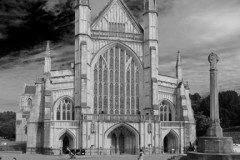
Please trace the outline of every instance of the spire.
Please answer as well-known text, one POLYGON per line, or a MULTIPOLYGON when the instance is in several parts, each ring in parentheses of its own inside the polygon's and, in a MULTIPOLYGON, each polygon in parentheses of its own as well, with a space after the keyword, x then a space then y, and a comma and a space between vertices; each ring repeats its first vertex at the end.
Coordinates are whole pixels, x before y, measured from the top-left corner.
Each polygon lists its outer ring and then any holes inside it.
POLYGON ((44 69, 44 73, 50 73, 51 69, 51 56, 50 47, 50 43, 48 40, 47 43, 45 55, 45 60, 44 69))
POLYGON ((176 52, 178 53, 177 59, 176 66, 177 67, 182 65, 181 60, 181 58, 180 51, 176 52))
POLYGON ((47 42, 46 51, 45 55, 50 57, 51 55, 50 48, 50 44, 49 39, 47 42))
POLYGON ((183 81, 182 73, 182 69, 181 64, 182 66, 181 60, 180 51, 176 52, 178 53, 176 65, 176 76, 178 79, 178 81, 179 83, 183 81))

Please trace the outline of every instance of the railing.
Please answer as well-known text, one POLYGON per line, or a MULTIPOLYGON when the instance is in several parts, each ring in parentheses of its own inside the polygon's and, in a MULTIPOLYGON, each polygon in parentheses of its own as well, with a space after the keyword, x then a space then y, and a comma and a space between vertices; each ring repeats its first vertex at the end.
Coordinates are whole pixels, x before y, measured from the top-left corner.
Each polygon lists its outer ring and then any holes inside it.
POLYGON ((130 33, 120 32, 106 31, 96 30, 92 30, 91 33, 91 37, 94 38, 100 38, 117 37, 121 38, 134 40, 143 41, 143 34, 130 33))
POLYGON ((63 154, 61 150, 57 148, 50 148, 36 147, 27 147, 27 153, 30 154, 38 154, 53 155, 61 155, 63 154))
POLYGON ((160 116, 152 115, 118 115, 94 114, 83 114, 85 115, 81 115, 81 120, 84 121, 102 121, 117 122, 121 121, 132 122, 149 121, 154 122, 160 122, 162 127, 181 127, 181 126, 183 122, 179 121, 161 121, 159 117, 160 116))
MULTIPOLYGON (((150 115, 119 115, 93 114, 85 114, 81 115, 81 121, 96 121, 115 122, 138 122, 147 121, 152 122, 150 123, 156 122, 161 124, 161 127, 180 127, 184 125, 184 123, 180 121, 161 121, 158 117, 160 116, 150 115)), ((80 121, 74 120, 70 120, 72 121, 50 121, 51 125, 51 126, 58 127, 79 127, 80 125, 80 121)))
POLYGON ((166 122, 162 121, 164 122, 161 122, 161 126, 164 127, 181 127, 181 123, 183 122, 178 122, 174 121, 166 122))
POLYGON ((79 121, 73 120, 69 121, 51 121, 51 126, 60 127, 65 127, 63 126, 70 127, 76 127, 80 125, 79 121))

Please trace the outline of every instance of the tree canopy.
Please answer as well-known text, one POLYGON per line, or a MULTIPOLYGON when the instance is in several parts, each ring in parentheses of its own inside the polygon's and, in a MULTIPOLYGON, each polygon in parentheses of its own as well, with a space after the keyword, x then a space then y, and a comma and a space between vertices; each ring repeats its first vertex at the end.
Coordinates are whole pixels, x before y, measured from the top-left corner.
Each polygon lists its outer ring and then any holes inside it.
POLYGON ((0 113, 0 137, 9 138, 14 138, 15 136, 15 127, 16 117, 16 113, 11 111, 7 111, 7 112, 0 113))
MULTIPOLYGON (((222 128, 226 128, 234 126, 240 126, 240 96, 234 91, 225 91, 219 93, 219 109, 220 123, 222 128)), ((195 115, 197 131, 197 136, 202 136, 205 134, 206 130, 210 124, 209 118, 210 116, 210 96, 203 98, 197 93, 190 95, 190 96, 192 103, 192 107, 194 111, 195 115)))

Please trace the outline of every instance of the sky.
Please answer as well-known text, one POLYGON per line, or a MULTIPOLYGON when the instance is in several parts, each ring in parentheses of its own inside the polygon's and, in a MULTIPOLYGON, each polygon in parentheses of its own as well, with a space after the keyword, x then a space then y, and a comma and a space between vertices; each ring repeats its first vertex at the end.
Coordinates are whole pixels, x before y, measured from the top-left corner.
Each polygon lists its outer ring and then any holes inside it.
MULTIPOLYGON (((202 96, 209 95, 209 68, 208 55, 212 52, 217 53, 219 57, 218 72, 219 91, 235 90, 240 93, 240 76, 238 75, 240 72, 240 0, 235 0, 158 0, 159 26, 159 72, 164 75, 174 76, 178 50, 181 54, 184 82, 188 81, 191 93, 198 93, 202 96)), ((51 41, 51 48, 53 69, 64 68, 68 68, 74 60, 74 51, 73 22, 74 14, 69 14, 71 9, 71 5, 68 0, 42 0, 42 5, 36 0, 21 1, 17 0, 4 0, 0 2, 0 103, 0 111, 5 111, 9 110, 14 111, 18 111, 19 96, 23 91, 24 84, 34 84, 36 77, 40 77, 43 73, 44 53, 47 38, 51 41), (38 22, 35 17, 40 15, 40 20, 38 22), (27 2, 31 3, 26 6, 27 2)), ((142 15, 142 6, 143 0, 125 0, 129 8, 131 9, 141 25, 143 24, 142 15)), ((92 12, 92 18, 93 20, 109 0, 90 0, 92 12)))

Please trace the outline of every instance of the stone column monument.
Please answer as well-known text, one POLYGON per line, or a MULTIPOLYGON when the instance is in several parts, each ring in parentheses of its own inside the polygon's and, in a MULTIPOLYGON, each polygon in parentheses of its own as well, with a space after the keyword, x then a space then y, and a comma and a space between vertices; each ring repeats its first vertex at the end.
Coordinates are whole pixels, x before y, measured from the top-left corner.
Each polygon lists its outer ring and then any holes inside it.
POLYGON ((208 60, 210 63, 210 117, 212 122, 211 125, 208 129, 206 135, 203 137, 199 137, 198 140, 198 145, 197 152, 189 152, 187 156, 189 160, 240 160, 240 154, 237 154, 233 153, 233 144, 232 137, 223 137, 222 129, 220 125, 219 112, 218 86, 217 79, 217 72, 218 74, 217 64, 219 60, 218 55, 214 53, 211 53, 208 58, 208 60))
POLYGON ((207 136, 212 137, 222 137, 222 129, 220 125, 219 114, 219 106, 218 89, 217 73, 218 74, 217 64, 219 60, 217 54, 211 53, 208 58, 208 60, 210 63, 210 117, 212 121, 212 125, 211 126, 207 131, 207 136))

